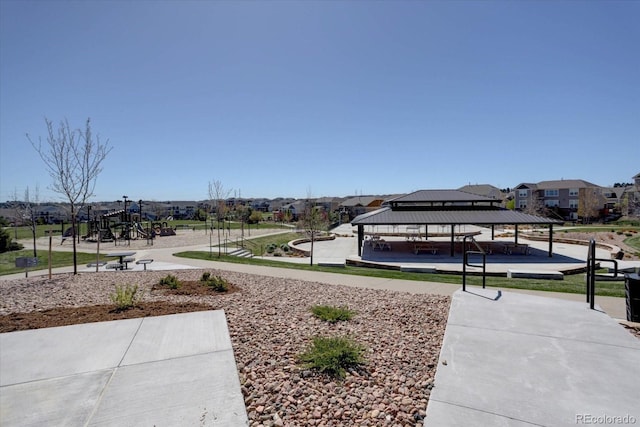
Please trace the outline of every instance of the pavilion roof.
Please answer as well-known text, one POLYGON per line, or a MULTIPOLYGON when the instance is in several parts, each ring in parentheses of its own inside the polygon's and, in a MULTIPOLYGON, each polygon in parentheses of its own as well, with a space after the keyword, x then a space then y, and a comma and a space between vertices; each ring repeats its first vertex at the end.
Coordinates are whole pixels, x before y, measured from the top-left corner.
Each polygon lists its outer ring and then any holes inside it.
POLYGON ((562 221, 528 214, 522 212, 505 209, 490 208, 484 209, 476 209, 409 210, 405 209, 399 210, 394 210, 389 207, 384 207, 377 210, 357 216, 352 222, 353 225, 418 225, 425 224, 429 225, 474 224, 481 225, 504 224, 562 224, 562 221))

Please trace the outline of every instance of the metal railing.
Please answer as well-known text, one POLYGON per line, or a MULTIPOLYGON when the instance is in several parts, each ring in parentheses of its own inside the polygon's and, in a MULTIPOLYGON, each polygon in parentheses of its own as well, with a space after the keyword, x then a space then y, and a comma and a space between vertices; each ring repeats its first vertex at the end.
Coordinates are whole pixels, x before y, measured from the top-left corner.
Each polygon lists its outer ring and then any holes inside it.
POLYGON ((596 261, 603 262, 610 262, 614 264, 614 273, 613 278, 618 277, 618 264, 617 260, 611 259, 602 259, 596 257, 596 244, 595 239, 592 238, 589 242, 588 250, 587 263, 586 286, 586 302, 590 304, 590 309, 594 309, 595 303, 595 285, 596 269, 600 267, 600 264, 596 263, 596 261))
POLYGON ((482 288, 484 289, 486 285, 486 254, 484 250, 478 244, 472 236, 466 235, 463 240, 463 280, 462 285, 463 291, 466 291, 466 284, 467 266, 472 267, 482 268, 482 288), (481 265, 469 263, 469 255, 482 255, 482 263, 481 265), (471 250, 467 251, 467 238, 471 238, 472 243, 479 249, 476 251, 471 250))

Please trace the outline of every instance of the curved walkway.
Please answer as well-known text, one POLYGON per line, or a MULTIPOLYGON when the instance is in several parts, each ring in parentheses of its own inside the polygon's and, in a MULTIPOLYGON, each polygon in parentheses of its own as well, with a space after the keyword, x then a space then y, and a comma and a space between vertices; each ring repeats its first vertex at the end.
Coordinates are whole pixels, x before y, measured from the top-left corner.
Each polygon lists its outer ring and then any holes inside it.
MULTIPOLYGON (((187 250, 204 250, 202 244, 190 247, 137 249, 136 258, 154 258, 153 269, 212 268, 269 276, 315 281, 322 283, 419 293, 430 293, 453 296, 433 391, 429 401, 425 423, 426 427, 480 425, 524 427, 590 424, 610 425, 628 420, 627 424, 640 424, 640 416, 636 396, 640 395, 640 341, 622 328, 615 319, 625 318, 625 301, 621 298, 597 297, 598 310, 589 310, 583 295, 511 290, 468 288, 468 292, 462 292, 459 285, 366 277, 341 274, 177 258, 172 253, 187 250)), ((72 268, 62 268, 55 272, 69 272, 72 268)), ((29 274, 47 274, 46 270, 29 274)))

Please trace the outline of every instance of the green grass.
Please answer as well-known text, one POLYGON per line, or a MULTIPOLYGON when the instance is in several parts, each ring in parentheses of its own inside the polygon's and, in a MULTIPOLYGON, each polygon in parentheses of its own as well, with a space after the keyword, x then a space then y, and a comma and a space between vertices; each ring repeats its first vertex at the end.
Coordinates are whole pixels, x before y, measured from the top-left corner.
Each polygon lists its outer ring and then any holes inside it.
MULTIPOLYGON (((222 255, 219 259, 215 253, 211 258, 208 252, 181 252, 174 255, 179 257, 263 266, 335 273, 392 279, 423 281, 455 284, 462 285, 462 276, 458 274, 436 274, 401 272, 397 270, 388 270, 349 266, 338 269, 328 267, 310 266, 310 265, 260 259, 245 258, 222 255)), ((486 286, 494 287, 584 294, 586 286, 586 280, 584 274, 566 275, 564 280, 518 279, 509 279, 505 277, 496 277, 490 276, 486 277, 486 286)), ((598 281, 596 285, 596 295, 604 296, 625 297, 624 282, 598 281)), ((482 286, 482 276, 467 276, 466 284, 472 286, 482 286)))
MULTIPOLYGON (((15 268, 15 259, 18 257, 33 257, 33 249, 7 252, 0 254, 0 275, 4 275, 16 273, 25 272, 25 268, 15 268)), ((52 251, 52 268, 69 266, 73 265, 73 252, 60 252, 52 251)), ((96 261, 96 254, 77 252, 77 258, 78 268, 83 267, 88 263, 96 261)), ((29 270, 40 269, 48 269, 48 252, 43 250, 37 250, 38 266, 29 270)), ((99 261, 108 261, 102 256, 99 261)))
POLYGON ((637 233, 637 234, 631 237, 626 238, 624 241, 625 244, 633 248, 638 252, 640 252, 640 233, 637 233))
MULTIPOLYGON (((251 250, 252 253, 257 256, 262 256, 266 253, 266 249, 269 244, 273 244, 279 248, 282 244, 286 244, 290 241, 299 238, 304 237, 305 234, 293 232, 283 232, 281 233, 249 239, 244 242, 246 247, 251 250)), ((213 250, 215 258, 217 258, 217 252, 213 250)))

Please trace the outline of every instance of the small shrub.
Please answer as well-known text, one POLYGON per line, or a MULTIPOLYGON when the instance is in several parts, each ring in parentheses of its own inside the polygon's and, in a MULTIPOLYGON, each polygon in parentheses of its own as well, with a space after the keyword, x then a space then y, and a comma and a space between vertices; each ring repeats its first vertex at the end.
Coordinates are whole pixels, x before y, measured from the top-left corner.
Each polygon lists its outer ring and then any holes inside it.
POLYGON ((618 231, 616 232, 618 235, 622 235, 624 233, 622 231, 618 231))
POLYGON ((624 236, 628 237, 632 237, 633 235, 632 233, 628 232, 624 234, 626 235, 624 236))
POLYGON ((298 360, 302 363, 304 367, 317 370, 321 373, 340 378, 344 378, 347 369, 354 368, 365 363, 363 355, 365 348, 358 344, 347 338, 335 337, 315 337, 311 346, 304 352, 298 355, 298 360))
POLYGON ((266 245, 266 251, 271 254, 272 253, 276 250, 277 246, 277 245, 273 243, 266 245))
POLYGON ((316 305, 311 308, 311 310, 314 316, 320 319, 331 323, 335 323, 339 321, 347 321, 351 319, 355 313, 347 308, 345 307, 336 307, 324 305, 316 305))
POLYGON ((177 289, 181 286, 180 282, 177 278, 177 277, 170 274, 160 280, 159 284, 164 286, 168 286, 171 289, 177 289))
POLYGON ((116 305, 118 311, 125 310, 135 306, 142 298, 142 293, 137 292, 139 289, 137 285, 129 286, 131 285, 124 285, 120 286, 116 285, 114 294, 113 292, 110 296, 111 301, 116 305))
POLYGON ((217 292, 227 292, 229 289, 229 285, 227 280, 219 276, 212 276, 214 277, 209 276, 208 280, 203 280, 204 284, 217 292))
POLYGON ((290 251, 290 246, 289 248, 288 244, 284 243, 282 245, 281 243, 280 249, 284 252, 286 253, 290 251))
POLYGON ((209 272, 204 272, 201 277, 200 281, 205 282, 206 282, 210 279, 211 275, 211 273, 209 272))

